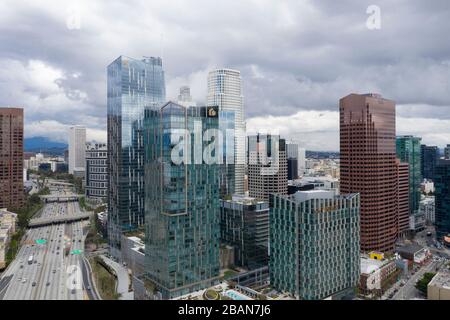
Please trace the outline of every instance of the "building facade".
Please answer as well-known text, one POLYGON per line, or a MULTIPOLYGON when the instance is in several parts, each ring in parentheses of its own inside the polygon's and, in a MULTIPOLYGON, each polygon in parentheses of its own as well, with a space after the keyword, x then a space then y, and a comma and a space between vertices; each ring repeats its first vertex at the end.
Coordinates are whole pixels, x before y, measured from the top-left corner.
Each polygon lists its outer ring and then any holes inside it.
POLYGON ((79 175, 83 175, 85 171, 85 156, 86 134, 86 127, 77 125, 69 127, 69 151, 68 158, 69 162, 68 164, 69 174, 79 175))
POLYGON ((23 108, 0 108, 0 208, 17 209, 23 206, 25 197, 24 193, 23 174, 23 169, 24 161, 23 157, 24 121, 23 108))
POLYGON ((361 251, 366 252, 375 251, 392 252, 398 233, 398 178, 396 162, 396 155, 395 102, 383 98, 376 94, 350 94, 340 100, 340 189, 342 194, 360 193, 361 201, 361 251))
POLYGON ((422 180, 421 167, 421 137, 405 136, 400 136, 396 138, 396 149, 398 158, 401 162, 408 163, 409 167, 409 209, 410 215, 416 213, 419 209, 419 205, 421 194, 421 184, 422 180))
POLYGON ((269 268, 271 285, 279 291, 285 291, 289 292, 298 299, 307 300, 316 300, 338 295, 351 291, 358 286, 360 275, 359 211, 360 203, 358 194, 339 196, 330 191, 314 191, 300 191, 291 196, 274 195, 270 213, 270 253, 269 268))
POLYGON ((108 80, 107 91, 108 97, 107 101, 108 161, 109 184, 108 197, 108 235, 112 255, 120 256, 119 252, 121 235, 123 231, 132 230, 144 225, 144 166, 143 125, 145 107, 157 107, 165 101, 165 81, 161 58, 146 57, 141 60, 121 56, 108 66, 107 70, 108 80))
POLYGON ((424 179, 433 180, 434 182, 434 177, 436 164, 439 158, 439 148, 436 146, 431 146, 421 145, 421 168, 422 176, 424 179))
POLYGON ((450 165, 450 160, 439 160, 436 166, 435 171, 435 181, 434 179, 435 187, 435 222, 436 236, 438 241, 442 241, 444 237, 450 234, 450 165))
POLYGON ((154 298, 169 299, 211 286, 219 279, 219 242, 220 235, 219 216, 220 212, 219 193, 219 180, 220 168, 217 144, 211 150, 211 140, 196 140, 194 131, 200 129, 203 137, 213 130, 218 130, 219 124, 218 107, 205 107, 187 108, 169 101, 159 110, 146 110, 145 119, 145 180, 154 182, 146 184, 145 201, 146 222, 145 249, 145 277, 152 287, 154 298), (208 157, 202 159, 202 150, 207 150, 208 157))
POLYGON ((257 135, 247 137, 248 141, 247 145, 248 149, 247 154, 248 180, 249 196, 268 202, 270 194, 275 194, 286 195, 288 182, 287 171, 287 165, 286 144, 285 140, 276 135, 257 134, 257 135))
POLYGON ((256 269, 262 267, 267 266, 268 260, 269 230, 269 202, 259 201, 253 198, 241 196, 235 196, 230 200, 220 200, 220 227, 221 243, 234 247, 234 251, 235 265, 249 269, 256 269))
POLYGON ((450 144, 447 144, 445 148, 444 149, 444 158, 448 160, 450 160, 450 144))
POLYGON ((242 81, 240 72, 236 70, 226 69, 217 69, 209 72, 207 87, 208 87, 207 102, 207 106, 219 106, 219 111, 234 112, 234 155, 233 159, 234 169, 234 190, 227 194, 244 194, 245 160, 245 133, 246 131, 244 109, 244 99, 242 89, 242 81))
POLYGON ((398 180, 398 233, 399 237, 403 237, 407 235, 409 230, 410 218, 409 219, 410 213, 409 207, 410 203, 409 199, 410 193, 410 185, 409 165, 408 163, 400 162, 400 160, 397 160, 398 180))
POLYGON ((103 202, 107 202, 108 188, 108 176, 107 167, 108 157, 107 159, 108 151, 106 143, 86 143, 86 166, 85 189, 85 194, 87 198, 103 202))

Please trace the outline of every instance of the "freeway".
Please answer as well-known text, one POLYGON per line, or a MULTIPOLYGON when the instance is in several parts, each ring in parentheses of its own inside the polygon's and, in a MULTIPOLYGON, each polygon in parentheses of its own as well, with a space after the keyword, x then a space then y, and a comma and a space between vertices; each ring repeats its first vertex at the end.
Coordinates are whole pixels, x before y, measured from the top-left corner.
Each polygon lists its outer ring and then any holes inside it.
MULTIPOLYGON (((84 291, 82 270, 83 264, 84 240, 85 242, 84 228, 87 222, 81 221, 75 221, 66 224, 50 225, 27 230, 22 242, 22 246, 14 260, 3 274, 0 283, 0 299, 11 300, 82 300, 93 295, 86 295, 84 291)), ((41 218, 46 218, 75 215, 80 213, 78 202, 65 202, 63 203, 49 203, 45 205, 40 214, 41 218)))

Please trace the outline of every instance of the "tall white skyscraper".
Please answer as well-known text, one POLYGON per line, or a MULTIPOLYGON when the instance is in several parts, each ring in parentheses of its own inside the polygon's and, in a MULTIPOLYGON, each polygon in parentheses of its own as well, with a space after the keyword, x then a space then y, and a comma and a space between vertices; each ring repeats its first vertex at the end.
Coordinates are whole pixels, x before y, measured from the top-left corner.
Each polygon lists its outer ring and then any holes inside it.
POLYGON ((207 106, 219 106, 219 111, 234 112, 235 121, 234 126, 235 135, 234 148, 234 168, 235 172, 234 177, 235 184, 234 193, 239 194, 244 194, 245 157, 245 135, 246 127, 244 119, 244 109, 242 87, 242 83, 240 71, 228 69, 217 69, 210 72, 208 76, 208 85, 207 106))
POLYGON ((76 125, 69 127, 69 162, 68 167, 70 175, 71 174, 81 173, 85 171, 85 159, 86 137, 86 128, 83 126, 76 125))

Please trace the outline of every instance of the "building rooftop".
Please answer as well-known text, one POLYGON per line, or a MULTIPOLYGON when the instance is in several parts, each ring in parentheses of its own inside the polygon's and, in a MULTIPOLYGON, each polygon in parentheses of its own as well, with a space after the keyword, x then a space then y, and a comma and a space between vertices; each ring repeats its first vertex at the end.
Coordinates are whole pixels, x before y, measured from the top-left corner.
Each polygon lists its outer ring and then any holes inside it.
POLYGON ((412 244, 407 244, 403 246, 399 247, 396 248, 396 251, 400 253, 400 252, 410 254, 415 254, 423 249, 425 249, 424 248, 416 243, 410 243, 412 244))
POLYGON ((434 278, 430 281, 429 286, 434 286, 441 287, 446 289, 450 289, 450 269, 447 268, 437 273, 434 278))
POLYGON ((361 270, 361 274, 369 274, 379 269, 387 263, 390 261, 385 259, 383 260, 372 259, 369 257, 365 256, 361 256, 361 264, 360 262, 361 270))

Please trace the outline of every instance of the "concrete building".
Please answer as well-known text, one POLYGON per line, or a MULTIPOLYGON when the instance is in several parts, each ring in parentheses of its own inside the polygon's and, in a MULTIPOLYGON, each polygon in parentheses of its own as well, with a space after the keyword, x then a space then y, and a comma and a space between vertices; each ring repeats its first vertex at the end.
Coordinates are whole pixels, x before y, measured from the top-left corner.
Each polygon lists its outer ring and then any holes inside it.
POLYGON ((259 201, 254 198, 242 196, 233 196, 231 200, 220 200, 220 225, 221 243, 234 247, 235 265, 249 269, 256 269, 267 265, 268 261, 269 229, 269 202, 259 201))
POLYGON ((427 195, 435 192, 434 183, 434 182, 430 180, 424 179, 422 183, 421 184, 421 189, 422 193, 426 194, 427 195))
POLYGON ((84 176, 85 172, 85 156, 86 134, 86 128, 83 126, 78 125, 69 127, 69 161, 68 166, 69 174, 73 174, 79 176, 84 176))
POLYGON ((85 189, 85 194, 88 199, 103 202, 107 202, 108 188, 108 167, 107 165, 108 159, 107 155, 108 151, 106 143, 86 143, 86 166, 85 189))
POLYGON ((135 59, 128 57, 120 56, 107 67, 107 91, 108 97, 107 101, 108 167, 108 220, 108 238, 112 255, 119 257, 121 234, 127 231, 134 230, 144 225, 144 190, 145 186, 144 173, 144 151, 143 136, 144 108, 157 108, 166 100, 165 77, 161 57, 145 57, 141 59, 135 59))
POLYGON ((144 242, 141 237, 135 236, 130 236, 123 234, 121 242, 121 261, 125 263, 128 269, 130 269, 133 275, 142 275, 145 271, 145 246, 144 242))
POLYGON ((423 214, 425 218, 427 224, 432 225, 435 223, 435 197, 433 196, 427 196, 429 197, 425 197, 420 201, 419 208, 419 212, 423 214))
POLYGON ((450 160, 450 144, 447 144, 445 148, 444 149, 444 158, 448 160, 450 160))
POLYGON ((25 201, 23 178, 23 170, 24 160, 23 156, 24 122, 23 108, 0 108, 0 169, 0 207, 13 208, 21 208, 25 201))
POLYGON ((400 162, 400 160, 397 160, 398 182, 398 231, 399 237, 403 237, 407 235, 410 229, 410 208, 409 210, 410 203, 409 198, 410 194, 409 175, 409 163, 400 162))
POLYGON ((312 190, 297 193, 289 196, 273 195, 272 204, 270 211, 270 257, 269 261, 270 283, 277 290, 281 292, 288 292, 298 299, 305 300, 315 300, 330 297, 342 297, 353 293, 353 289, 358 286, 360 276, 359 229, 360 218, 359 213, 360 203, 358 194, 337 196, 331 191, 312 190))
POLYGON ((371 298, 379 297, 388 289, 393 276, 397 270, 396 264, 394 258, 389 259, 385 259, 383 254, 381 259, 376 259, 369 254, 367 255, 363 254, 361 257, 361 270, 359 287, 359 291, 363 296, 367 296, 371 298))
POLYGON ((233 194, 244 194, 244 187, 245 165, 246 158, 245 151, 245 134, 246 130, 244 108, 244 99, 242 87, 242 81, 240 71, 222 68, 209 72, 207 86, 208 90, 207 97, 207 106, 219 106, 219 112, 225 111, 234 113, 234 174, 234 187, 233 194))
POLYGON ((270 194, 275 194, 286 195, 288 182, 287 171, 286 144, 285 140, 276 135, 270 135, 259 134, 252 136, 248 136, 248 151, 247 156, 249 196, 268 202, 270 194))
POLYGON ((431 257, 431 254, 429 250, 415 243, 410 243, 412 244, 407 244, 396 248, 396 252, 403 258, 413 262, 413 263, 418 264, 422 264, 431 257))
POLYGON ((395 102, 383 98, 377 94, 350 94, 340 100, 340 186, 342 194, 360 193, 361 201, 361 252, 375 251, 392 252, 398 235, 398 179, 396 157, 395 102))
POLYGON ((7 211, 7 209, 0 209, 0 271, 6 267, 6 254, 9 248, 10 241, 12 236, 16 231, 17 214, 7 211))
POLYGON ((429 283, 427 289, 427 300, 450 300, 450 269, 446 268, 436 274, 433 278, 429 283))

